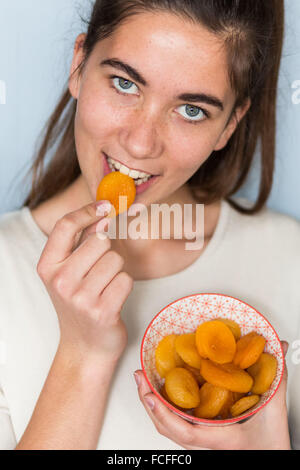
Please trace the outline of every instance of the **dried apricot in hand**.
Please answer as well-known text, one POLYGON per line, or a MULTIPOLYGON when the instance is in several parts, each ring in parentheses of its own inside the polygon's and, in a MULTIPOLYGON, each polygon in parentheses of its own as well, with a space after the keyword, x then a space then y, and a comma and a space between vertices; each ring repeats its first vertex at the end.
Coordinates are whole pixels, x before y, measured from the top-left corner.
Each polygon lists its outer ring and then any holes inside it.
POLYGON ((200 370, 190 366, 188 364, 184 363, 183 367, 192 373, 195 378, 197 382, 200 386, 204 384, 205 382, 204 378, 201 376, 200 371, 200 370))
POLYGON ((236 402, 240 399, 246 395, 243 393, 233 392, 229 391, 230 394, 227 401, 223 407, 219 414, 220 418, 224 420, 232 417, 230 412, 231 408, 235 402, 236 402))
POLYGON ((106 200, 110 202, 114 207, 116 212, 116 216, 121 213, 127 211, 134 202, 136 195, 136 188, 134 180, 130 177, 119 172, 111 172, 103 178, 99 185, 97 192, 97 201, 102 200, 106 200), (125 201, 125 207, 121 207, 122 203, 118 198, 122 196, 128 197, 125 201))
POLYGON ((214 418, 219 415, 220 412, 228 400, 232 392, 228 390, 212 385, 206 382, 200 389, 200 404, 194 411, 195 416, 199 418, 208 419, 214 418))
POLYGON ((175 347, 175 341, 178 335, 170 335, 163 338, 159 343, 155 351, 155 356, 156 368, 161 378, 164 378, 169 371, 184 364, 183 360, 180 357, 177 353, 175 347))
POLYGON ((236 417, 242 414, 254 406, 259 402, 260 398, 258 395, 251 395, 244 397, 239 400, 232 406, 230 410, 233 417, 236 417))
POLYGON ((264 349, 266 341, 264 337, 255 332, 251 332, 240 339, 237 343, 236 353, 233 361, 235 365, 243 369, 247 368, 254 364, 260 357, 264 349))
POLYGON ((202 323, 197 329, 196 334, 196 346, 201 357, 207 358, 219 364, 230 363, 234 358, 236 350, 236 342, 233 334, 229 327, 222 322, 217 320, 213 320, 202 323))
POLYGON ((237 342, 240 339, 241 335, 241 331, 240 327, 235 321, 228 319, 219 318, 216 320, 221 321, 229 327, 233 334, 237 342))
POLYGON ((261 395, 267 391, 268 391, 272 383, 276 376, 277 368, 277 359, 272 355, 267 353, 263 353, 260 357, 257 362, 247 369, 247 372, 253 377, 254 383, 251 392, 255 394, 261 395))
POLYGON ((216 364, 209 360, 203 359, 201 362, 200 372, 205 380, 213 385, 221 387, 234 392, 244 393, 248 393, 251 389, 253 384, 253 379, 248 373, 231 363, 229 364, 216 364))
POLYGON ((171 405, 184 412, 185 411, 187 410, 185 409, 180 407, 171 401, 167 394, 165 387, 165 385, 163 385, 163 387, 161 389, 160 393, 166 401, 168 401, 171 405))
POLYGON ((195 332, 190 334, 184 334, 180 335, 176 338, 175 345, 176 350, 179 355, 183 360, 186 363, 192 367, 197 368, 195 369, 200 369, 201 362, 201 358, 196 347, 195 332))
POLYGON ((183 368, 175 368, 169 372, 166 376, 165 381, 165 387, 167 395, 173 403, 177 406, 187 409, 191 409, 199 406, 200 402, 200 391, 197 382, 192 373, 187 370, 183 368))
MULTIPOLYGON (((229 418, 231 416, 230 413, 230 409, 231 407, 237 400, 234 399, 234 394, 237 392, 234 392, 228 391, 229 394, 227 399, 219 413, 218 416, 219 417, 224 420, 229 418)), ((240 394, 240 395, 244 396, 241 394, 240 394)))

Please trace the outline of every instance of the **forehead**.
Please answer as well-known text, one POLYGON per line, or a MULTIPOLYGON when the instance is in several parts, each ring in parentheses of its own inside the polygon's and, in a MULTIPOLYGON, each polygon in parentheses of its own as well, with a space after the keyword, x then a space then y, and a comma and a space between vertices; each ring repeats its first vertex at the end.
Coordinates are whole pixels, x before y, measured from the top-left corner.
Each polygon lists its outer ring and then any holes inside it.
POLYGON ((233 94, 230 84, 228 73, 228 62, 226 50, 221 39, 201 25, 188 21, 168 12, 152 13, 146 12, 131 17, 115 31, 113 35, 103 41, 99 45, 103 54, 109 58, 117 58, 126 62, 139 71, 144 77, 151 87, 158 87, 167 91, 171 89, 172 93, 189 92, 204 92, 217 96, 226 104, 232 100, 233 94))

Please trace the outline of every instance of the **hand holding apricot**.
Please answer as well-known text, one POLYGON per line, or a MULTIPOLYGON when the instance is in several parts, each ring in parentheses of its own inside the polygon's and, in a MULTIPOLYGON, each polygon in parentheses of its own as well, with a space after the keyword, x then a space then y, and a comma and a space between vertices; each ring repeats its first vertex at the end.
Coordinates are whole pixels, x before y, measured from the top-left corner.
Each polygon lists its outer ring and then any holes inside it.
POLYGON ((127 332, 120 316, 121 309, 133 286, 133 281, 129 275, 122 271, 124 260, 118 253, 111 251, 111 241, 107 238, 100 240, 94 230, 87 238, 82 237, 82 243, 75 247, 78 235, 103 219, 103 211, 98 212, 94 203, 67 214, 58 220, 43 251, 37 267, 38 273, 45 285, 57 313, 61 332, 60 347, 65 352, 71 351, 72 360, 86 361, 90 358, 107 363, 117 361, 122 354, 127 343, 127 332))
MULTIPOLYGON (((252 416, 249 420, 229 426, 219 427, 199 425, 195 425, 188 422, 168 409, 151 390, 141 370, 134 372, 137 377, 139 397, 146 411, 158 432, 185 449, 190 450, 212 449, 213 450, 290 450, 291 446, 289 434, 286 401, 287 370, 285 366, 283 379, 277 392, 273 399, 258 413, 252 416)), ((286 342, 282 342, 285 355, 288 347, 286 342)))

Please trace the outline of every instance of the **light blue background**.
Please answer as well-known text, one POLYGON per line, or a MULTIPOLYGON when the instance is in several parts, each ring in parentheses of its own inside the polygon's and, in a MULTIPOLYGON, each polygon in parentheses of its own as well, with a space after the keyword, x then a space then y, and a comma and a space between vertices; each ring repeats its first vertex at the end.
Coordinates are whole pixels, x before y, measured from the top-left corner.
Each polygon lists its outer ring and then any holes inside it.
MULTIPOLYGON (((22 180, 31 163, 36 146, 37 138, 57 102, 68 76, 74 41, 77 35, 85 29, 79 15, 87 16, 90 4, 89 0, 0 0, 0 79, 6 83, 6 104, 0 104, 0 195, 1 201, 0 214, 18 208, 27 194, 29 187, 24 187, 22 180)), ((300 0, 286 0, 286 35, 279 88, 278 117, 277 156, 275 183, 268 205, 272 209, 300 218, 300 206, 298 202, 300 198, 300 160, 299 156, 300 140, 300 104, 293 104, 292 97, 295 92, 292 88, 293 81, 300 80, 300 0)), ((253 200, 257 183, 257 172, 254 168, 246 186, 240 194, 253 200)))

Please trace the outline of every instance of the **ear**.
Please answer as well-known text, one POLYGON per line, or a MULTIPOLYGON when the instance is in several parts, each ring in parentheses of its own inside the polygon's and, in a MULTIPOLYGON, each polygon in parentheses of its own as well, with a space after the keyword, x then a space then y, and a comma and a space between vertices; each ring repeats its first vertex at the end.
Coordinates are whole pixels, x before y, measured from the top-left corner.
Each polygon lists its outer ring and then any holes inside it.
POLYGON ((216 151, 223 149, 227 144, 231 137, 234 133, 239 123, 243 118, 249 109, 251 105, 251 101, 249 97, 243 106, 237 108, 234 113, 222 134, 221 135, 214 149, 216 151))
POLYGON ((77 37, 74 48, 73 58, 70 71, 69 84, 69 90, 74 99, 78 99, 79 92, 80 88, 80 83, 81 79, 78 68, 82 62, 84 58, 84 52, 83 47, 86 36, 86 34, 82 33, 77 37))

